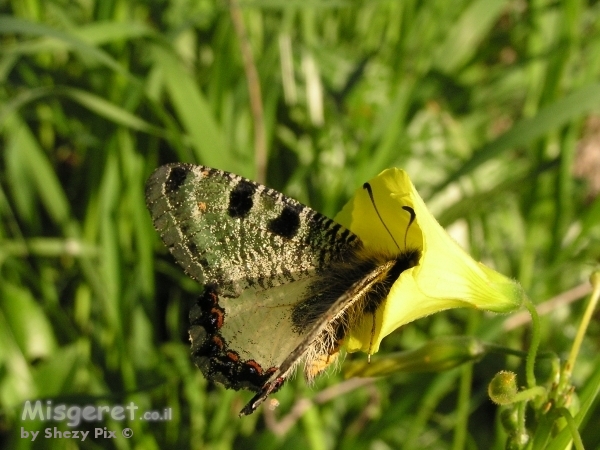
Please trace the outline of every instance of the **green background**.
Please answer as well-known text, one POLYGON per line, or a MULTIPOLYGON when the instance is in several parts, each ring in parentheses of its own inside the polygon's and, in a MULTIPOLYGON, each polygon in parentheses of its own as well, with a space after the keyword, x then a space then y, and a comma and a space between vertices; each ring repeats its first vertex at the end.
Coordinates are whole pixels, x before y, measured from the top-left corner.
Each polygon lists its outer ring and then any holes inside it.
MULTIPOLYGON (((536 304, 585 283, 600 258, 600 2, 461 0, 282 1, 124 0, 2 0, 0 4, 0 441, 6 448, 251 448, 322 449, 503 448, 505 437, 485 388, 495 372, 504 368, 516 371, 523 386, 522 359, 488 354, 480 362, 437 374, 398 374, 314 406, 290 422, 285 434, 260 412, 240 420, 236 414, 252 394, 227 391, 206 381, 191 362, 187 340, 187 310, 201 289, 174 263, 153 228, 144 203, 144 181, 159 164, 175 161, 195 162, 234 172, 267 184, 332 217, 360 184, 389 166, 404 167, 440 222, 477 259, 520 281, 536 304), (67 428, 64 423, 20 421, 23 401, 40 398, 68 404, 137 404, 142 411, 172 408, 173 420, 161 422, 107 421, 100 424, 112 430, 133 429, 132 439, 74 441, 20 438, 20 429, 67 428), (244 64, 244 49, 252 57, 256 80, 244 64), (261 98, 262 112, 251 108, 251 92, 261 98), (256 145, 256 124, 264 133, 264 145, 256 145)), ((530 328, 523 324, 507 330, 505 317, 458 309, 421 320, 386 338, 381 353, 417 347, 433 337, 467 334, 517 349, 527 349, 530 328)), ((542 349, 566 356, 582 312, 582 302, 563 303, 542 318, 542 349)), ((589 327, 572 380, 585 397, 600 369, 598 320, 589 327)), ((279 421, 299 401, 343 381, 340 370, 308 387, 299 375, 274 396, 282 403, 275 415, 279 421)), ((595 402, 579 430, 588 449, 600 446, 599 411, 595 402)), ((363 353, 347 357, 364 361, 363 353)))

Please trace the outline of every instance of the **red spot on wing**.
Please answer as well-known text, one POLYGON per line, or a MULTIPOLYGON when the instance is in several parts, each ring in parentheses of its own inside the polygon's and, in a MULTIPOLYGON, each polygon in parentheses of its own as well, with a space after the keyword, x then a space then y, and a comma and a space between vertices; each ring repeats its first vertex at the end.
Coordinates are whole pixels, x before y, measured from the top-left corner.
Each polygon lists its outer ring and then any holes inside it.
POLYGON ((225 344, 221 337, 217 335, 213 335, 211 340, 213 344, 221 350, 225 347, 225 344))
POLYGON ((228 351, 227 353, 227 357, 234 362, 239 362, 239 356, 236 352, 232 351, 228 351))
POLYGON ((262 375, 263 371, 263 370, 260 364, 253 360, 247 360, 245 364, 256 371, 259 375, 262 375))
POLYGON ((223 326, 224 320, 224 313, 222 309, 218 307, 213 307, 211 310, 211 314, 213 323, 217 330, 221 328, 223 326))

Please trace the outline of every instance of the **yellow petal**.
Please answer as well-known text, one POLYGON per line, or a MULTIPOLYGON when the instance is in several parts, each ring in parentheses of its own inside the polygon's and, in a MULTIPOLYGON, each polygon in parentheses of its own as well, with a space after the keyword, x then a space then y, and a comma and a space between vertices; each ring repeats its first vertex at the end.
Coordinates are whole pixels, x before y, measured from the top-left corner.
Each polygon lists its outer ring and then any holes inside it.
POLYGON ((360 237, 366 250, 375 252, 386 251, 395 254, 407 248, 419 249, 422 254, 418 265, 403 272, 393 286, 388 296, 376 313, 375 335, 372 336, 372 315, 366 315, 352 331, 347 343, 348 351, 360 350, 376 352, 382 339, 399 327, 414 320, 442 310, 459 307, 471 307, 498 312, 506 312, 519 308, 524 294, 519 284, 474 260, 452 239, 433 217, 416 191, 406 172, 399 169, 388 169, 370 181, 375 203, 381 219, 376 214, 373 203, 365 189, 360 188, 335 219, 360 237), (415 210, 416 221, 409 226, 410 214, 401 207, 408 206, 415 210))

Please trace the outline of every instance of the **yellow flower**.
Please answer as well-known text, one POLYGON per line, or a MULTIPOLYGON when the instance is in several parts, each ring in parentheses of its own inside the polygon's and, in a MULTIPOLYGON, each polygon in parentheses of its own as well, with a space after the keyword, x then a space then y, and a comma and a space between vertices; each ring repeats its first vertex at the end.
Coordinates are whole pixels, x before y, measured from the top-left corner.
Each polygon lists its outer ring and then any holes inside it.
POLYGON ((383 338, 398 328, 419 318, 447 309, 459 307, 469 307, 504 313, 511 311, 519 307, 524 296, 521 286, 516 282, 472 259, 443 229, 428 210, 406 173, 399 169, 387 169, 370 181, 375 204, 381 216, 381 221, 376 215, 373 203, 365 189, 360 188, 334 219, 359 236, 367 250, 391 252, 396 255, 399 251, 397 246, 420 250, 421 257, 417 265, 403 272, 393 285, 387 298, 376 312, 375 336, 372 337, 372 315, 366 315, 351 332, 347 344, 348 351, 360 350, 373 353, 377 351, 383 338), (415 221, 409 226, 410 214, 401 207, 410 206, 415 212, 415 221))

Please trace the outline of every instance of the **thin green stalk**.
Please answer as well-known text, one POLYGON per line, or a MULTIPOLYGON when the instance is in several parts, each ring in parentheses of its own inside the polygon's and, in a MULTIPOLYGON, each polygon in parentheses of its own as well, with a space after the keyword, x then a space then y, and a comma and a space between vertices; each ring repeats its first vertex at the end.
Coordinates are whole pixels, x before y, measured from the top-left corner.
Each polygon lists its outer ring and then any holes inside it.
POLYGON ((518 404, 517 410, 518 416, 518 433, 523 434, 527 433, 526 424, 525 426, 526 418, 526 408, 527 402, 521 402, 519 403, 518 404))
MULTIPOLYGON (((457 415, 456 423, 454 428, 453 445, 453 450, 465 449, 467 439, 471 401, 473 372, 473 362, 465 365, 461 369, 460 383, 458 392, 457 415)), ((467 324, 467 333, 472 336, 479 324, 481 317, 479 314, 469 314, 469 318, 467 324)))
POLYGON ((526 362, 526 372, 527 384, 530 389, 536 386, 536 382, 534 370, 537 352, 540 342, 541 337, 540 334, 540 330, 539 317, 535 305, 531 302, 529 298, 526 298, 524 303, 530 314, 532 319, 532 331, 531 342, 526 362))
POLYGON ((567 408, 562 407, 557 410, 560 415, 566 420, 568 428, 569 428, 573 439, 573 444, 576 450, 584 450, 583 441, 582 443, 581 437, 579 433, 577 425, 573 417, 567 408))
MULTIPOLYGON (((527 357, 528 352, 492 343, 487 343, 483 342, 484 348, 486 354, 491 353, 509 356, 515 356, 523 359, 527 357)), ((544 358, 551 358, 555 356, 555 353, 551 351, 544 351, 542 352, 537 352, 536 357, 537 360, 544 358)))
POLYGON ((514 396, 512 403, 532 400, 533 398, 547 395, 546 389, 542 386, 535 386, 519 392, 514 396))
POLYGON ((590 279, 593 289, 590 299, 585 311, 572 346, 571 350, 565 369, 567 375, 571 375, 575 363, 588 326, 599 299, 600 297, 600 271, 596 271, 591 275, 590 279))
POLYGON ((471 394, 471 389, 473 370, 473 363, 463 365, 461 373, 458 402, 457 413, 457 422, 455 426, 455 430, 453 442, 453 450, 459 450, 465 448, 467 434, 469 414, 471 394))

